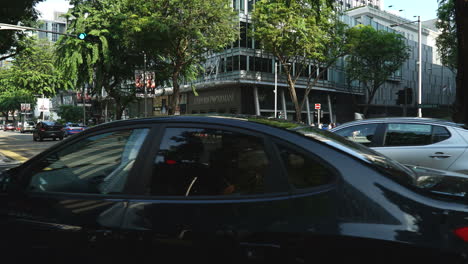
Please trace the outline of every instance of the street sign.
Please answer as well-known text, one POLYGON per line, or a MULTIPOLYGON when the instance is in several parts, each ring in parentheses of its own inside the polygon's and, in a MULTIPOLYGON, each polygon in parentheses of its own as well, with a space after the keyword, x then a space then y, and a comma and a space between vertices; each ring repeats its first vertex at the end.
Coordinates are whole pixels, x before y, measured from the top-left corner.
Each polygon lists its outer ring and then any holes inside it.
POLYGON ((26 103, 21 103, 21 111, 30 111, 31 109, 30 104, 26 103))
POLYGON ((315 109, 321 109, 321 104, 320 103, 316 103, 315 105, 315 109))
POLYGON ((438 108, 439 106, 440 105, 434 104, 418 104, 418 108, 438 108))

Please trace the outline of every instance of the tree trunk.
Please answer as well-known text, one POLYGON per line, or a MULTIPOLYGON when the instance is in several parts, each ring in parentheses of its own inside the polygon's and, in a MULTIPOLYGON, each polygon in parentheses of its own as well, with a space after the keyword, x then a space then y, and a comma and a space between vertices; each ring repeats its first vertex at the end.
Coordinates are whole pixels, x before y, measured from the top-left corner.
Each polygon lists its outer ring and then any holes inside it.
POLYGON ((302 122, 301 111, 297 97, 296 91, 295 88, 295 84, 291 77, 291 74, 288 74, 287 77, 288 85, 290 96, 295 108, 296 116, 296 121, 298 122, 302 122))
POLYGON ((169 115, 174 115, 179 104, 179 93, 180 95, 178 80, 180 70, 179 69, 175 69, 172 75, 173 89, 173 91, 172 98, 170 102, 169 111, 168 110, 169 115))
POLYGON ((458 55, 457 57, 458 61, 456 83, 456 110, 454 114, 453 118, 455 122, 461 122, 468 125, 468 98, 467 94, 468 84, 468 71, 466 68, 468 65, 466 58, 468 58, 468 0, 455 0, 455 19, 457 27, 458 55))

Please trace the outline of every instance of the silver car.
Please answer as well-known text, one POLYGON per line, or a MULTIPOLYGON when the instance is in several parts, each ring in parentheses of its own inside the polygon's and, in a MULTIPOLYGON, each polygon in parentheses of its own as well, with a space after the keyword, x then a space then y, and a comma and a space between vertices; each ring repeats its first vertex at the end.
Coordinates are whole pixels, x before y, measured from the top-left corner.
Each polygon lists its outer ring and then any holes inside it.
POLYGON ((354 121, 343 124, 331 130, 333 132, 349 139, 367 146, 401 163, 415 165, 437 169, 453 171, 468 174, 468 130, 463 125, 443 120, 426 118, 412 118, 399 117, 395 118, 380 118, 354 121))
POLYGON ((27 121, 23 123, 20 127, 20 132, 22 133, 29 132, 33 132, 34 126, 35 128, 35 123, 32 121, 27 121))

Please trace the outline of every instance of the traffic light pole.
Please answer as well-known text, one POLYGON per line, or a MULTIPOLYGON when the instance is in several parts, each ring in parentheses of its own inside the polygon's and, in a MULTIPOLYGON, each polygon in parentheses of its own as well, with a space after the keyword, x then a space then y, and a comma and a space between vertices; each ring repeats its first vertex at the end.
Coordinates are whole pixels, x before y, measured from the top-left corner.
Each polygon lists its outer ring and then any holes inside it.
POLYGON ((40 29, 36 28, 22 26, 10 24, 0 23, 0 30, 11 30, 28 31, 26 30, 34 31, 38 31, 43 32, 56 34, 74 37, 78 37, 76 35, 65 33, 53 31, 40 29))

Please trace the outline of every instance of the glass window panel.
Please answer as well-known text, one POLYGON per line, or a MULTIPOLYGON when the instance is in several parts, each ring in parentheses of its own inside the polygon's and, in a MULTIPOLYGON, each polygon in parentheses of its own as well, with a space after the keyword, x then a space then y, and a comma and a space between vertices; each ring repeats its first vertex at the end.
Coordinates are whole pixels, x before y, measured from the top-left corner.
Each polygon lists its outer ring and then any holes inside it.
POLYGON ((419 124, 403 124, 396 123, 392 124, 387 124, 387 131, 385 137, 385 146, 405 146, 426 145, 431 143, 431 125, 419 124))
POLYGON ((122 193, 128 174, 132 168, 142 145, 148 133, 149 129, 137 129, 133 130, 125 130, 107 133, 86 138, 79 141, 59 151, 49 154, 37 165, 30 182, 29 189, 33 191, 46 192, 92 193, 99 194, 122 193))
POLYGON ((235 132, 213 129, 191 128, 168 128, 165 132, 159 151, 155 159, 153 178, 151 186, 151 194, 156 195, 184 196, 209 195, 239 195, 260 194, 264 193, 264 179, 270 162, 264 149, 263 142, 260 138, 235 132))

